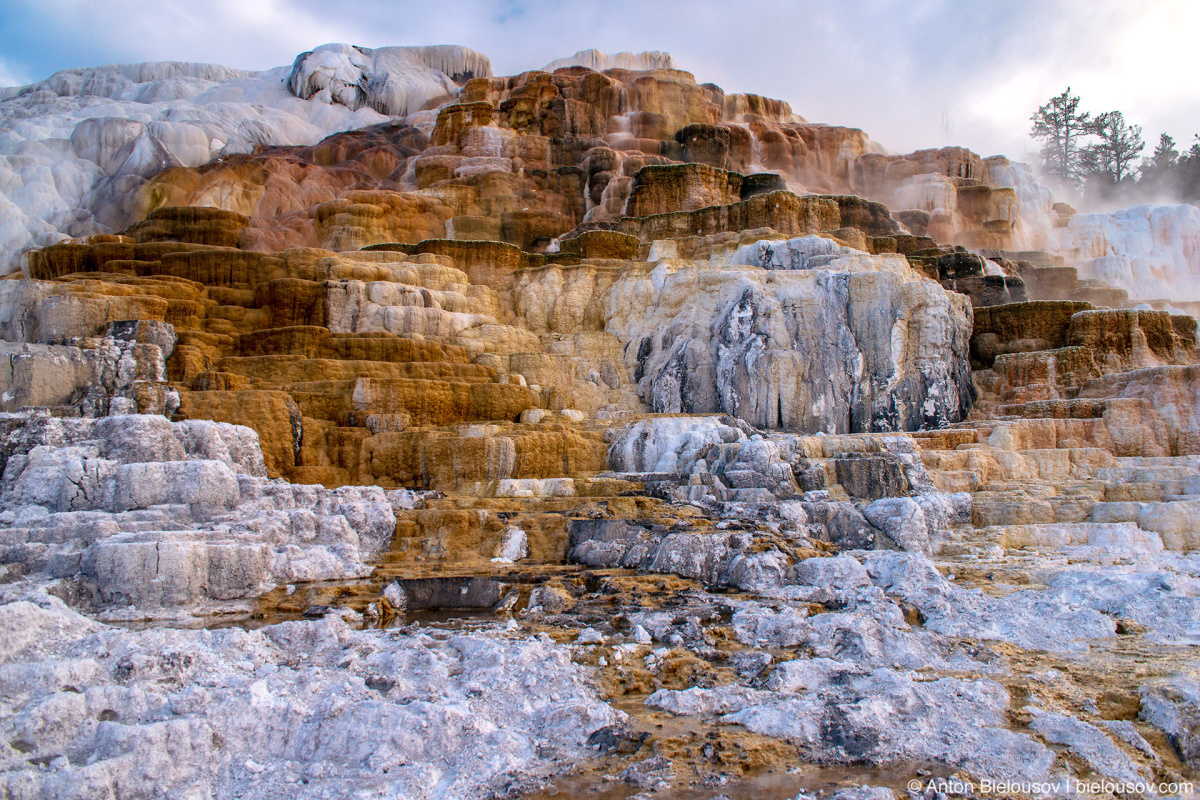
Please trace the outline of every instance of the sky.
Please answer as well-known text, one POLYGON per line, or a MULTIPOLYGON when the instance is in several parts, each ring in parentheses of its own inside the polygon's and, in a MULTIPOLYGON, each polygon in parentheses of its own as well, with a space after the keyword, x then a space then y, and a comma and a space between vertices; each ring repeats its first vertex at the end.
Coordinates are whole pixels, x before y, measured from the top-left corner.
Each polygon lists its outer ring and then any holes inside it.
POLYGON ((1169 132, 1185 150, 1200 130, 1200 84, 1193 76, 1194 35, 1200 27, 1200 3, 1195 0, 781 0, 605 0, 427 0, 423 2, 363 0, 35 0, 0 0, 0 86, 26 84, 64 68, 159 60, 197 61, 258 70, 291 63, 297 54, 329 41, 364 46, 462 44, 490 56, 495 74, 513 74, 590 47, 610 52, 664 50, 701 82, 715 82, 728 92, 751 92, 782 99, 807 120, 857 127, 894 152, 956 144, 985 155, 1004 154, 1019 160, 1033 160, 1037 145, 1028 137, 1029 119, 1039 105, 1069 86, 1090 112, 1121 110, 1128 121, 1143 126, 1148 155, 1161 132, 1169 132))

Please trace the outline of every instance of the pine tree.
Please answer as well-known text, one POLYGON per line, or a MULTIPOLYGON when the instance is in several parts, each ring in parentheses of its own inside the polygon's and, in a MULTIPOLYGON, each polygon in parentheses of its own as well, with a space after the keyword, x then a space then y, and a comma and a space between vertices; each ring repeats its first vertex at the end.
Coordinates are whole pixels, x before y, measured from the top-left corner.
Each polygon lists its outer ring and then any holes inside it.
POLYGON ((1081 139, 1096 132, 1090 113, 1078 111, 1080 97, 1072 95, 1069 86, 1063 93, 1053 98, 1039 109, 1031 118, 1033 125, 1031 136, 1042 143, 1041 157, 1044 173, 1064 186, 1078 188, 1086 175, 1081 139))
POLYGON ((1180 165, 1180 153, 1176 148, 1174 139, 1166 133, 1162 133, 1153 154, 1142 161, 1138 186, 1140 195, 1147 200, 1166 200, 1179 198, 1180 193, 1181 172, 1180 165))
POLYGON ((1093 133, 1099 137, 1099 142, 1083 149, 1082 158, 1084 170, 1089 175, 1102 176, 1115 185, 1133 176, 1134 162, 1145 147, 1141 126, 1127 124, 1121 111, 1112 111, 1099 114, 1094 120, 1093 133))
POLYGON ((1141 171, 1144 178, 1154 175, 1162 175, 1168 173, 1174 169, 1180 156, 1179 152, 1175 147, 1174 139, 1164 132, 1160 136, 1159 142, 1150 158, 1142 162, 1141 171))
POLYGON ((1176 183, 1179 199, 1194 203, 1200 201, 1200 134, 1197 134, 1189 151, 1178 158, 1175 167, 1176 183))

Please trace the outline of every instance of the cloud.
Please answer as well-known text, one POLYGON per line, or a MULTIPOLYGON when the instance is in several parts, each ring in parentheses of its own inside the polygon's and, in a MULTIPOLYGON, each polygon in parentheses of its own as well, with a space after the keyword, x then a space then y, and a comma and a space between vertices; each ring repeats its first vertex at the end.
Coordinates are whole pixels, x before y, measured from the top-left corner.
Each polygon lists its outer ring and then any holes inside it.
POLYGON ((25 85, 30 82, 30 78, 21 71, 15 68, 4 60, 0 58, 0 87, 8 87, 25 85))
POLYGON ((773 0, 735 4, 722 0, 567 2, 559 0, 426 0, 420 3, 371 0, 212 0, 202 5, 162 0, 112 0, 103 4, 79 0, 11 0, 0 30, 0 62, 14 76, 43 77, 56 69, 121 61, 188 60, 259 69, 290 63, 296 54, 323 42, 342 41, 363 45, 459 43, 488 54, 498 74, 512 74, 592 46, 608 51, 666 49, 700 81, 785 99, 808 120, 862 127, 872 138, 897 151, 959 143, 985 155, 1004 152, 1019 158, 1035 148, 1027 136, 1030 116, 1039 104, 1069 85, 1096 111, 1119 108, 1146 129, 1148 140, 1164 129, 1186 142, 1200 110, 1200 94, 1191 79, 1189 34, 1200 22, 1200 7, 1188 0, 1164 0, 1152 5, 1115 0, 842 0, 838 3, 773 0))

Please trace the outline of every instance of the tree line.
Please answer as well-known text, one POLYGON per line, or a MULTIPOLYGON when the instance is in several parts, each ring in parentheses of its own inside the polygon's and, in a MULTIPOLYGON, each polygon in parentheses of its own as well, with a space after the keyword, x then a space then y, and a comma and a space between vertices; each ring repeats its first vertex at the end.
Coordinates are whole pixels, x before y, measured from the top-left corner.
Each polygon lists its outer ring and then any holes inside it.
POLYGON ((1181 153, 1172 137, 1163 132, 1152 154, 1142 158, 1145 147, 1141 126, 1128 123, 1121 111, 1110 111, 1094 115, 1079 108, 1081 100, 1068 89, 1052 98, 1031 117, 1031 136, 1041 143, 1041 167, 1044 175, 1064 188, 1081 194, 1084 200, 1133 202, 1168 199, 1184 202, 1200 202, 1200 135, 1196 136, 1189 150, 1181 153))

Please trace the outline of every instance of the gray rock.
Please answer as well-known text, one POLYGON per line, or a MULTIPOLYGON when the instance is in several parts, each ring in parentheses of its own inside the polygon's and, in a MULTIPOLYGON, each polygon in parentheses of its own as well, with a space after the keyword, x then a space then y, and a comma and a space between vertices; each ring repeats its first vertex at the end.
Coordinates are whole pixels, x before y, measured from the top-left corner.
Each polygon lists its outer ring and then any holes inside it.
POLYGON ((218 461, 189 460, 122 464, 113 472, 112 503, 108 510, 119 512, 165 505, 185 505, 193 508, 192 518, 205 519, 234 508, 240 500, 239 487, 235 474, 224 464, 218 461))
MULTIPOLYGON (((608 327, 625 342, 629 370, 637 377, 639 394, 653 412, 695 414, 725 412, 760 428, 832 433, 910 430, 958 421, 966 415, 974 398, 967 353, 971 329, 969 301, 919 277, 901 257, 845 253, 819 269, 761 271, 757 249, 731 264, 675 265, 661 274, 624 276, 612 289, 612 297, 638 297, 638 304, 613 304, 608 327), (923 354, 916 358, 898 355, 906 352, 923 354)), ((773 242, 750 246, 775 250, 786 245, 773 242)), ((778 257, 790 264, 791 254, 778 257)))
POLYGON ((658 690, 646 698, 645 703, 649 707, 659 709, 679 716, 706 716, 727 714, 758 702, 764 702, 774 697, 772 693, 740 686, 733 685, 710 689, 695 687, 684 690, 658 690))
POLYGON ((1068 652, 1086 649, 1085 640, 1112 637, 1117 629, 1114 621, 1095 610, 1049 593, 1026 590, 999 597, 990 596, 977 589, 970 590, 959 587, 944 578, 927 558, 919 554, 871 550, 860 555, 873 583, 889 596, 910 603, 922 613, 925 629, 950 637, 1008 641, 1028 649, 1068 652))
POLYGON ((707 469, 713 474, 721 477, 724 484, 733 489, 765 489, 774 499, 784 500, 798 496, 801 492, 796 480, 793 464, 795 457, 789 460, 780 443, 755 432, 747 441, 721 447, 710 447, 707 453, 707 469))
POLYGON ((534 588, 530 593, 528 608, 532 611, 538 610, 548 613, 559 613, 570 607, 574 601, 570 595, 560 588, 544 586, 534 588))
POLYGON ((824 237, 810 235, 781 241, 762 241, 741 247, 733 254, 732 263, 758 267, 769 270, 806 270, 826 268, 840 256, 854 254, 858 252, 824 237))
POLYGON ((807 611, 786 606, 772 608, 758 604, 746 603, 733 614, 732 622, 736 637, 741 642, 750 646, 776 648, 797 646, 808 639, 811 629, 806 623, 807 611))
POLYGON ((1100 725, 1134 748, 1143 755, 1158 762, 1159 757, 1147 740, 1139 733, 1133 723, 1127 720, 1101 720, 1100 725))
POLYGON ((656 756, 633 764, 619 773, 617 777, 621 780, 632 785, 640 790, 658 791, 669 786, 672 775, 672 766, 669 760, 661 756, 656 756))
MULTIPOLYGON (((165 355, 159 345, 83 334, 89 338, 50 337, 53 343, 14 343, 0 340, 0 411, 13 412, 26 407, 59 407, 84 416, 96 417, 114 413, 172 413, 179 402, 166 383, 165 355)), ((37 306, 40 314, 54 306, 51 298, 37 306)), ((75 331, 68 336, 77 337, 82 335, 75 331)))
POLYGON ((244 426, 200 420, 187 420, 172 424, 173 435, 182 445, 186 457, 223 462, 237 473, 266 479, 267 474, 256 431, 244 426))
POLYGON ((1125 752, 1114 744, 1107 734, 1094 726, 1073 717, 1053 711, 1044 711, 1035 715, 1029 727, 1040 734, 1048 742, 1067 746, 1070 751, 1086 761, 1095 772, 1124 783, 1133 783, 1146 778, 1145 774, 1125 752))
POLYGON ((598 567, 621 567, 676 574, 715 585, 731 585, 750 591, 763 591, 779 587, 782 581, 787 558, 777 551, 755 553, 747 551, 753 536, 743 532, 677 533, 653 531, 618 520, 570 520, 569 525, 568 559, 598 567))
POLYGON ((801 694, 819 689, 836 677, 852 674, 864 674, 868 669, 853 663, 820 657, 809 659, 799 659, 780 663, 772 671, 765 684, 766 688, 776 691, 801 694))
POLYGON ((952 495, 936 492, 909 437, 875 436, 866 443, 872 451, 843 453, 834 463, 856 465, 886 464, 892 478, 865 467, 860 470, 837 468, 851 493, 884 499, 866 505, 861 513, 851 502, 830 502, 827 493, 817 497, 826 480, 824 468, 804 455, 812 449, 811 437, 759 432, 729 416, 652 417, 625 426, 612 437, 608 464, 620 475, 635 474, 645 482, 648 490, 662 499, 705 507, 731 520, 757 516, 778 523, 782 531, 851 549, 890 546, 931 553, 948 538, 950 526, 970 522, 971 500, 966 492, 952 495), (887 482, 893 479, 903 484, 902 494, 914 494, 912 498, 885 497, 897 493, 887 482))
POLYGON ((870 585, 870 577, 860 561, 845 555, 829 558, 821 557, 805 559, 794 565, 788 572, 789 582, 822 589, 825 597, 831 600, 845 594, 870 585))
POLYGON ((906 474, 906 468, 911 468, 911 464, 890 453, 846 453, 834 460, 834 464, 837 482, 853 497, 877 500, 886 497, 897 497, 911 495, 915 488, 911 479, 906 474))
POLYGON ((382 594, 383 599, 387 601, 393 611, 403 611, 407 605, 407 601, 404 589, 395 581, 391 581, 385 588, 382 594))
POLYGON ((739 651, 731 655, 730 662, 736 675, 742 680, 748 682, 758 679, 770 665, 773 659, 770 653, 759 651, 739 651))
POLYGON ((587 741, 596 731, 621 725, 625 718, 600 700, 589 675, 572 662, 565 649, 545 640, 477 634, 440 637, 351 629, 335 614, 313 622, 291 622, 255 630, 114 629, 98 625, 65 608, 59 600, 43 595, 37 601, 0 604, 0 692, 5 698, 5 739, 21 746, 0 748, 0 794, 19 800, 54 796, 103 797, 117 784, 128 797, 168 796, 341 797, 362 793, 426 800, 482 796, 491 784, 588 756, 587 741))
POLYGON ((600 644, 604 642, 604 638, 602 634, 594 628, 587 627, 580 631, 575 641, 576 645, 589 645, 600 644))
POLYGON ((81 601, 105 608, 132 606, 141 614, 172 614, 177 607, 212 610, 212 604, 245 603, 278 583, 364 576, 371 570, 365 560, 392 541, 396 522, 394 506, 414 505, 419 499, 412 493, 390 494, 377 487, 342 487, 334 490, 267 480, 256 433, 246 427, 199 421, 172 423, 159 415, 63 419, 25 413, 0 419, 9 433, 0 496, 0 563, 16 565, 32 581, 71 577, 81 589, 81 601))
POLYGON ((1131 619, 1149 628, 1148 638, 1158 643, 1176 645, 1200 645, 1200 579, 1171 569, 1156 569, 1150 563, 1131 571, 1116 569, 1075 569, 1052 572, 1047 579, 1047 594, 1062 602, 1085 606, 1116 617, 1131 619))
POLYGON ((969 522, 971 511, 970 495, 963 493, 947 494, 933 491, 911 497, 881 498, 861 508, 863 516, 881 531, 890 545, 900 550, 930 554, 936 552, 947 539, 949 526, 969 522))
POLYGON ((862 507, 863 516, 884 534, 893 546, 903 551, 931 553, 933 549, 924 511, 916 501, 907 497, 881 499, 862 507))
POLYGON ((161 352, 164 359, 168 359, 172 354, 178 338, 173 325, 164 321, 150 320, 129 320, 110 323, 105 334, 117 341, 140 342, 157 346, 161 352))
POLYGON ((734 442, 748 438, 732 419, 718 414, 700 417, 670 417, 641 420, 623 427, 615 434, 608 451, 609 468, 615 471, 644 473, 649 472, 688 475, 711 445, 734 442))
POLYGON ((180 461, 186 457, 186 450, 172 423, 164 417, 155 415, 123 415, 104 417, 96 420, 90 435, 101 441, 101 452, 104 457, 122 463, 165 462, 180 461))
POLYGON ((1142 687, 1141 692, 1142 700, 1141 719, 1165 733, 1182 760, 1194 769, 1200 768, 1200 688, 1194 676, 1181 676, 1142 687))
POLYGON ((497 549, 494 561, 503 562, 513 562, 528 557, 529 553, 528 539, 524 530, 516 526, 509 525, 504 531, 501 544, 497 549))
POLYGON ((881 668, 861 675, 828 669, 829 679, 821 681, 821 670, 811 672, 801 692, 764 691, 728 686, 714 689, 660 690, 647 698, 647 705, 678 714, 716 714, 721 722, 741 725, 759 734, 784 738, 805 746, 812 757, 833 762, 887 764, 933 761, 985 775, 1009 775, 1020 780, 1039 780, 1047 777, 1054 758, 1053 752, 1027 735, 1006 729, 1007 694, 1003 687, 987 679, 967 680, 952 678, 917 680, 914 675, 881 668))
POLYGON ((837 545, 844 550, 869 549, 874 548, 879 531, 863 517, 862 513, 850 502, 806 500, 801 504, 810 523, 806 527, 806 533, 816 539, 837 545))
MULTIPOLYGON (((788 567, 782 552, 748 553, 753 536, 743 532, 684 534, 659 532, 615 520, 577 520, 570 523, 569 558, 592 566, 633 568, 674 574, 788 599, 836 604, 852 609, 842 615, 821 615, 821 621, 807 622, 793 608, 768 612, 749 604, 735 616, 735 627, 741 623, 743 640, 758 646, 792 646, 812 642, 827 648, 834 640, 871 664, 920 666, 922 659, 933 658, 944 646, 937 637, 1007 641, 1029 649, 1068 652, 1086 649, 1086 640, 1114 636, 1116 623, 1099 611, 1052 592, 1020 591, 1001 598, 962 588, 945 579, 924 555, 891 551, 855 551, 852 556, 863 564, 870 580, 892 600, 914 605, 924 619, 922 632, 910 632, 894 602, 880 603, 881 598, 858 597, 856 592, 801 585, 796 577, 797 566, 788 567), (858 603, 867 601, 868 607, 854 611, 858 603), (897 658, 888 660, 887 652, 896 652, 897 658)), ((836 651, 821 651, 821 655, 840 657, 836 651)))
POLYGON ((961 655, 952 654, 948 639, 931 631, 913 628, 905 622, 903 612, 892 602, 880 596, 857 603, 851 610, 821 613, 810 617, 792 608, 771 609, 748 601, 734 613, 732 623, 739 642, 758 647, 800 647, 814 656, 854 664, 861 668, 882 667, 988 670, 992 668, 961 655))
POLYGON ((883 787, 871 787, 864 785, 855 788, 840 790, 832 796, 831 800, 895 800, 895 795, 890 789, 883 787))
POLYGON ((118 535, 93 543, 83 554, 80 572, 82 579, 94 585, 101 603, 120 606, 130 605, 142 608, 190 606, 211 600, 221 601, 255 597, 272 588, 272 554, 269 546, 263 543, 221 542, 198 541, 172 532, 144 532, 118 535))

